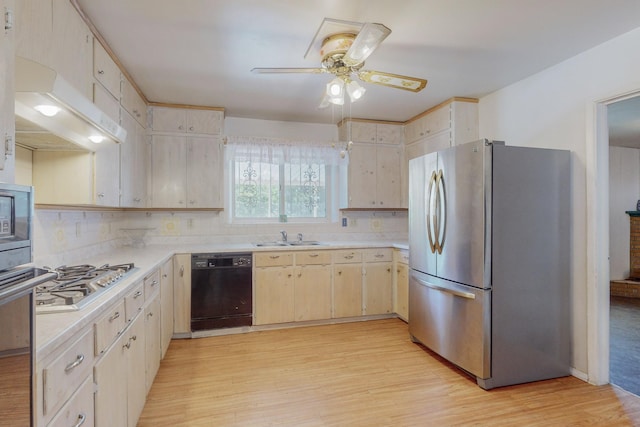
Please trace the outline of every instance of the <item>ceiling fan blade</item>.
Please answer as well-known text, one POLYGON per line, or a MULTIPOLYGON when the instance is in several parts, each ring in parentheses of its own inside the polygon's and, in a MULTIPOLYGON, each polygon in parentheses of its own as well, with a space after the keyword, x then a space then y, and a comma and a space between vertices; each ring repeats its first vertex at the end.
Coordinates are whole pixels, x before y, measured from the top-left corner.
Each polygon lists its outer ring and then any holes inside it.
POLYGON ((427 80, 418 78, 370 70, 364 70, 357 73, 358 77, 364 82, 378 84, 395 88, 416 92, 421 91, 427 84, 427 80))
POLYGON ((323 68, 253 68, 250 72, 259 74, 280 73, 311 73, 316 74, 325 73, 329 72, 323 68))
POLYGON ((348 50, 345 54, 342 60, 348 66, 355 66, 364 62, 368 57, 391 32, 391 30, 382 24, 376 23, 365 23, 348 50))

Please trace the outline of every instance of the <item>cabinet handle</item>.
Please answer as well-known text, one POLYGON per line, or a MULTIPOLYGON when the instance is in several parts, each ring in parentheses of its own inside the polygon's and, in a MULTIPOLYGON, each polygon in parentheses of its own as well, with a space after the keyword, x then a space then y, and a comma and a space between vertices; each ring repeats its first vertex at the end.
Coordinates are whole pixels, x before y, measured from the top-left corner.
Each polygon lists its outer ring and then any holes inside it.
POLYGON ((183 277, 184 275, 184 268, 183 264, 180 268, 179 275, 180 273, 180 277, 183 277))
POLYGON ((343 257, 346 259, 350 259, 354 258, 354 255, 348 255, 343 257))
POLYGON ((80 365, 83 361, 85 357, 83 354, 79 354, 78 356, 77 354, 76 360, 65 367, 65 372, 68 372, 72 370, 76 367, 80 365))
POLYGON ((103 75, 104 74, 104 70, 98 70, 98 74, 103 75))
POLYGON ((101 192, 102 193, 98 193, 97 195, 99 198, 103 198, 105 194, 101 192))
POLYGON ((142 200, 139 198, 134 198, 133 201, 137 203, 138 203, 142 200))
POLYGON ((382 258, 385 256, 382 254, 376 254, 375 257, 378 258, 382 258))
POLYGON ((129 341, 135 341, 137 340, 137 336, 136 335, 132 335, 134 336, 130 337, 129 341))
POLYGON ((109 318, 109 322, 111 322, 116 319, 120 317, 120 315, 119 311, 118 311, 113 314, 115 315, 113 315, 109 318))
POLYGON ((163 278, 167 278, 168 276, 165 272, 162 276, 163 278))
POLYGON ((270 255, 270 257, 268 258, 273 259, 277 259, 281 256, 277 255, 270 255))
POLYGON ((137 291, 133 296, 134 299, 136 299, 141 296, 142 296, 142 291, 137 291))
POLYGON ((137 109, 133 109, 133 113, 137 116, 139 114, 137 109))
POLYGON ((131 346, 131 344, 129 340, 127 343, 123 345, 123 349, 126 349, 124 348, 129 349, 131 346))
POLYGON ((387 272, 391 272, 391 268, 389 268, 388 267, 387 272))
POLYGON ((72 427, 78 427, 82 426, 85 422, 87 418, 85 414, 84 413, 80 413, 78 416, 78 422, 72 427))
POLYGON ((157 280, 153 280, 151 284, 151 288, 152 287, 156 286, 159 282, 157 280))
POLYGON ((148 318, 153 316, 153 312, 149 312, 151 313, 148 313, 147 318, 148 316, 148 318))
POLYGON ((195 204, 195 201, 194 200, 190 200, 189 202, 191 205, 195 204))
POLYGON ((293 276, 292 275, 290 272, 288 275, 289 278, 293 276))
POLYGON ((342 273, 342 271, 338 271, 338 275, 341 275, 342 273))
POLYGON ((317 254, 310 254, 309 257, 314 258, 319 256, 319 254, 315 253, 317 254))

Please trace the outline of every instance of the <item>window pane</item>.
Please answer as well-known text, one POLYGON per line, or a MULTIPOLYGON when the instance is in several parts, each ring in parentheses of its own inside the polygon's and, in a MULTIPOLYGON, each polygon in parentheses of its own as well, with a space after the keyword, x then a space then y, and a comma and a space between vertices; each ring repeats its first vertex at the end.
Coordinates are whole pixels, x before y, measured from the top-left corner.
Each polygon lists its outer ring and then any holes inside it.
POLYGON ((279 189, 279 169, 277 165, 273 165, 268 163, 240 161, 236 161, 234 165, 234 205, 235 216, 239 218, 269 218, 278 217, 280 192, 279 189))
POLYGON ((284 168, 285 208, 285 214, 290 217, 297 218, 322 218, 326 217, 326 167, 322 164, 315 163, 311 164, 302 163, 300 164, 285 164, 284 168))

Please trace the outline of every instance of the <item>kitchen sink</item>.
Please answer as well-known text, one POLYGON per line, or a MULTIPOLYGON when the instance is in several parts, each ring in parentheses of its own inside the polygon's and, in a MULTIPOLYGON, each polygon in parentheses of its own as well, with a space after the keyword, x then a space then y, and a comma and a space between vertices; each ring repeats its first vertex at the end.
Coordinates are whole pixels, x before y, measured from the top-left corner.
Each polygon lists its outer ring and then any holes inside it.
POLYGON ((254 243, 255 246, 260 247, 276 247, 297 246, 310 246, 323 245, 325 244, 317 241, 293 241, 289 242, 279 241, 275 241, 271 242, 264 242, 254 243))

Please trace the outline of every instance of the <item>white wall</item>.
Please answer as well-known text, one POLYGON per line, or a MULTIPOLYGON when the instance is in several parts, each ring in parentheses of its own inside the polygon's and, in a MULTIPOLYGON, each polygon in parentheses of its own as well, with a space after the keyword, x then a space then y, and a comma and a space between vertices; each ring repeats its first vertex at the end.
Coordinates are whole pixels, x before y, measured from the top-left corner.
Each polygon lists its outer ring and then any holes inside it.
POLYGON ((481 98, 479 103, 480 137, 503 140, 510 145, 565 149, 572 150, 572 258, 573 344, 573 367, 580 372, 589 375, 587 357, 589 338, 587 328, 588 319, 587 306, 587 245, 596 243, 587 242, 587 199, 587 183, 592 181, 593 170, 588 170, 590 148, 588 144, 587 130, 591 128, 590 117, 594 102, 640 89, 640 55, 635 53, 640 45, 640 32, 639 28, 507 87, 481 98))
POLYGON ((336 124, 326 124, 290 122, 228 117, 224 120, 224 131, 225 135, 234 136, 241 136, 266 137, 286 139, 298 139, 304 141, 316 141, 320 142, 329 141, 337 141, 338 134, 336 124))
POLYGON ((630 217, 624 212, 636 209, 636 203, 640 198, 640 149, 621 147, 610 147, 609 152, 609 211, 610 255, 610 280, 619 280, 628 278, 630 271, 630 259, 629 255, 630 243, 630 217))

